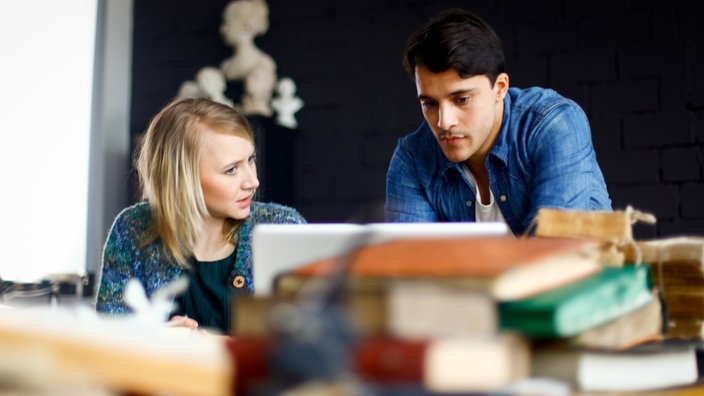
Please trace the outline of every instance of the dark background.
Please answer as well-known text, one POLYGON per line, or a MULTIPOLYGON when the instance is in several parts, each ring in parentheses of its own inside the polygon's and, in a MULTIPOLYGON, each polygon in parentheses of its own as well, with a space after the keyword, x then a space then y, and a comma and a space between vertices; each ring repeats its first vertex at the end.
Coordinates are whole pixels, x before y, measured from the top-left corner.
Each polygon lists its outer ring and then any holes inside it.
MULTIPOLYGON (((297 115, 299 128, 293 131, 275 126, 271 119, 253 118, 260 131, 260 170, 262 174, 262 200, 273 200, 295 206, 311 222, 343 222, 377 218, 385 193, 385 172, 397 139, 415 129, 422 120, 413 82, 405 73, 400 62, 404 42, 413 30, 440 10, 460 5, 490 22, 504 42, 511 85, 521 87, 537 85, 553 88, 578 102, 590 117, 594 144, 616 210, 631 206, 655 214, 659 223, 634 227, 637 238, 704 233, 704 28, 704 2, 661 0, 536 0, 454 1, 412 0, 369 0, 347 1, 313 0, 270 0, 270 30, 255 43, 277 61, 279 77, 293 77, 305 106, 297 115)), ((191 79, 202 66, 217 66, 233 53, 219 35, 222 10, 229 1, 145 0, 134 2, 134 43, 131 130, 133 138, 143 131, 149 120, 175 94, 183 81, 191 79)))

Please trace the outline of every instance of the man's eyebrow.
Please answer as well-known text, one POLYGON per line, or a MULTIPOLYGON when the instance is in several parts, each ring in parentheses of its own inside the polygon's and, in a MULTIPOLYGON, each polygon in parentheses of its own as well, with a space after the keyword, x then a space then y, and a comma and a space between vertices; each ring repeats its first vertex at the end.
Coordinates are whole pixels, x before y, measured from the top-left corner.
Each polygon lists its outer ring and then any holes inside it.
MULTIPOLYGON (((461 89, 454 91, 450 92, 447 96, 449 97, 470 93, 476 90, 476 88, 468 88, 466 89, 461 89)), ((420 94, 416 97, 421 100, 428 99, 434 100, 434 98, 424 94, 420 94)))
POLYGON ((468 88, 466 89, 462 89, 454 91, 449 94, 449 96, 453 96, 470 93, 476 90, 476 88, 468 88))

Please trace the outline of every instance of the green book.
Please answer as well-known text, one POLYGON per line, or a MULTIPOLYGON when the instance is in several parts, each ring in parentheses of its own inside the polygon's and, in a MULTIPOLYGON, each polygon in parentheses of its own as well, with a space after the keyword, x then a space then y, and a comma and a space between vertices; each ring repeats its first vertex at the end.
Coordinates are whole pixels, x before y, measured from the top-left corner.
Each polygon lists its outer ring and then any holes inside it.
POLYGON ((605 267, 598 273, 576 282, 526 299, 504 302, 499 305, 501 329, 514 330, 527 336, 537 338, 571 337, 596 326, 606 323, 647 304, 654 298, 652 291, 653 283, 649 265, 628 265, 621 267, 605 267))

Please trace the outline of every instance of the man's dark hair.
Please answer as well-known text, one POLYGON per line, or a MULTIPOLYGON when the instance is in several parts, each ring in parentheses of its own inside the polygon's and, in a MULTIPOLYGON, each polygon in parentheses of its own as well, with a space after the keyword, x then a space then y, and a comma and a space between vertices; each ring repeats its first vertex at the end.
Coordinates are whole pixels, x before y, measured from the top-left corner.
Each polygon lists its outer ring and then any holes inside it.
POLYGON ((412 34, 407 42, 403 62, 405 68, 411 77, 415 78, 415 70, 417 66, 423 67, 435 73, 440 73, 452 68, 457 69, 462 79, 478 75, 486 75, 493 86, 498 75, 504 71, 504 54, 500 39, 491 27, 481 19, 467 11, 460 9, 450 9, 443 12, 434 17, 418 30, 412 34))

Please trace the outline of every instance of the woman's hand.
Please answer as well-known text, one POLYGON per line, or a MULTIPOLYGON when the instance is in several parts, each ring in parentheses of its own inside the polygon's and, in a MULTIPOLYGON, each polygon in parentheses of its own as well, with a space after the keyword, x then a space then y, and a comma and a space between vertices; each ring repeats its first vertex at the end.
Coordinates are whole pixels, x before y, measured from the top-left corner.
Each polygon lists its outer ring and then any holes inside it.
POLYGON ((198 328, 198 322, 195 320, 186 316, 176 315, 169 320, 166 325, 169 327, 183 327, 195 330, 198 328))

